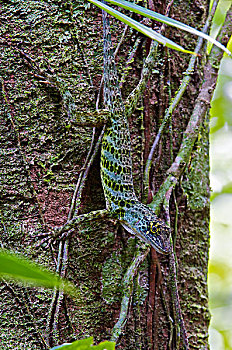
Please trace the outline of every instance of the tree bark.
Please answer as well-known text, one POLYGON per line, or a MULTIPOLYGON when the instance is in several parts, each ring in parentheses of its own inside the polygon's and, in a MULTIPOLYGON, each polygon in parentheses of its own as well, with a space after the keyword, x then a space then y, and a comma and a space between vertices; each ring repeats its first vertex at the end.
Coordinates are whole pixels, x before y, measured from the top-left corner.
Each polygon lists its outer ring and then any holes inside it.
MULTIPOLYGON (((78 301, 57 292, 2 282, 1 289, 1 349, 48 349, 52 346, 92 335, 96 341, 111 339, 113 328, 119 317, 123 293, 123 279, 127 270, 140 248, 141 242, 127 233, 115 222, 107 218, 80 224, 71 237, 48 246, 41 238, 42 233, 51 231, 53 227, 62 225, 73 215, 74 209, 79 214, 106 208, 100 178, 99 151, 96 147, 102 128, 82 127, 71 121, 64 108, 58 89, 47 80, 40 77, 40 73, 53 72, 64 80, 76 103, 79 112, 95 111, 101 80, 103 62, 101 24, 101 12, 86 2, 78 1, 3 1, 1 11, 1 76, 2 80, 1 109, 1 191, 0 202, 2 246, 30 258, 73 281, 81 293, 78 301), (72 208, 75 190, 77 194, 77 206, 72 208), (90 159, 95 151, 96 155, 92 163, 90 159)), ((208 349, 208 327, 209 321, 207 283, 207 273, 209 238, 209 201, 208 124, 207 110, 216 81, 217 70, 215 63, 219 64, 222 54, 214 50, 214 63, 206 59, 203 48, 184 95, 167 122, 160 142, 154 153, 149 174, 148 189, 144 179, 146 161, 167 109, 178 88, 191 58, 159 46, 158 52, 142 98, 137 103, 134 113, 129 118, 132 146, 133 169, 136 194, 145 202, 153 203, 169 175, 177 179, 160 195, 169 205, 169 214, 164 204, 160 214, 165 220, 170 218, 178 265, 178 286, 181 306, 191 349, 208 349), (179 163, 179 155, 181 144, 184 156, 179 163), (191 141, 191 147, 186 143, 182 144, 185 139, 191 141)), ((129 311, 123 331, 118 340, 118 349, 183 349, 183 342, 178 337, 171 293, 171 277, 168 257, 160 255, 152 249, 135 271, 135 275, 129 286, 129 311)), ((121 83, 124 100, 139 83, 143 63, 151 47, 151 42, 128 28, 123 35, 116 61, 120 77, 124 78, 121 83)), ((161 0, 154 3, 149 1, 149 7, 164 14, 168 8, 170 16, 198 28, 202 28, 208 16, 208 1, 196 1, 168 2, 161 0)), ((194 50, 197 39, 166 27, 164 34, 189 49, 194 50)), ((114 45, 118 43, 125 27, 113 18, 112 33, 114 45)), ((151 24, 160 29, 161 24, 151 24)))

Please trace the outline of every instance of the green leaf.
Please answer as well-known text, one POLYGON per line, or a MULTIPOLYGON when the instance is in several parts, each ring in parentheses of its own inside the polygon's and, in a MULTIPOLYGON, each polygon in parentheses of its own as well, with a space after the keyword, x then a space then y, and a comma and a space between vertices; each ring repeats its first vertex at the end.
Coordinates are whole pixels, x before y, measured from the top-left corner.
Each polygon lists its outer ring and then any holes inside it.
POLYGON ((90 337, 88 338, 76 341, 72 343, 68 344, 67 343, 59 346, 56 346, 49 350, 56 350, 60 349, 65 350, 115 350, 115 344, 114 342, 106 341, 100 343, 99 345, 93 346, 93 337, 90 337))
POLYGON ((227 193, 231 194, 232 192, 232 182, 230 182, 228 183, 222 187, 221 191, 219 192, 212 192, 210 198, 211 201, 215 200, 214 199, 222 194, 227 194, 227 193))
POLYGON ((231 52, 220 43, 213 38, 208 35, 193 28, 183 23, 163 15, 142 7, 128 1, 122 0, 106 0, 109 2, 113 4, 123 8, 142 15, 149 18, 166 24, 188 32, 194 35, 196 35, 205 39, 213 44, 214 44, 224 51, 229 55, 231 55, 231 52))
MULTIPOLYGON (((212 38, 216 38, 221 28, 224 23, 227 13, 231 6, 231 0, 219 0, 218 3, 215 14, 214 15, 210 31, 210 35, 212 38)), ((209 42, 207 46, 207 53, 209 54, 212 48, 212 43, 209 42)), ((229 51, 231 51, 229 47, 228 46, 229 51)))
MULTIPOLYGON (((211 108, 210 112, 211 118, 211 125, 210 132, 213 133, 220 129, 222 127, 227 124, 227 125, 232 126, 232 110, 231 106, 232 96, 232 61, 229 57, 224 57, 221 63, 219 71, 217 83, 216 87, 211 104, 211 108)), ((232 47, 232 36, 228 44, 232 47)))
POLYGON ((76 341, 75 341, 72 343, 66 345, 66 344, 61 345, 57 347, 57 346, 51 349, 52 350, 59 349, 66 350, 90 350, 88 349, 92 348, 93 341, 93 337, 89 337, 89 338, 84 339, 76 341))
POLYGON ((65 346, 67 350, 66 344, 67 345, 70 345, 72 343, 65 343, 59 346, 56 346, 49 350, 53 350, 62 349, 64 350, 64 348, 65 346))
POLYGON ((114 9, 97 0, 87 0, 89 1, 113 16, 118 19, 122 22, 126 24, 152 39, 168 47, 178 51, 195 55, 197 55, 193 52, 185 49, 171 40, 166 38, 160 34, 148 27, 136 21, 114 9))
POLYGON ((107 341, 103 341, 105 342, 102 342, 98 345, 92 347, 91 349, 93 348, 95 350, 115 350, 115 343, 113 342, 107 341))
POLYGON ((8 279, 12 279, 18 281, 32 284, 36 286, 46 287, 49 288, 60 287, 66 292, 70 294, 77 295, 77 292, 75 292, 75 287, 69 282, 65 281, 61 279, 57 276, 46 270, 42 267, 35 264, 17 255, 11 253, 4 250, 0 250, 0 278, 8 279))

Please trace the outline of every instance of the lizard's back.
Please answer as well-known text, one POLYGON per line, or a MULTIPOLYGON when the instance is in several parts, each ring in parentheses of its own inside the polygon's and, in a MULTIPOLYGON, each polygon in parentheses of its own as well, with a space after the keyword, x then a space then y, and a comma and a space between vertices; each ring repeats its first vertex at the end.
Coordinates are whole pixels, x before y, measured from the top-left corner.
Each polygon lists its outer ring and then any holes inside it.
POLYGON ((120 207, 124 207, 126 203, 129 199, 136 199, 133 186, 131 154, 131 143, 128 123, 125 114, 124 107, 118 83, 118 79, 114 61, 114 55, 111 46, 111 42, 108 19, 107 15, 103 11, 104 41, 104 103, 111 113, 110 121, 109 119, 102 141, 101 158, 101 174, 102 182, 108 209, 114 210, 120 207))

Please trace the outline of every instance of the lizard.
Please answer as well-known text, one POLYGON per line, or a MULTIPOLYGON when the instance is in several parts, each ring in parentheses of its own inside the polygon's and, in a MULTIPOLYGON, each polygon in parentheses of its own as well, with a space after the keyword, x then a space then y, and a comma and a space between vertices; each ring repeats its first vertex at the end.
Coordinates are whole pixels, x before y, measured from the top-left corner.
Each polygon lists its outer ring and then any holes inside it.
MULTIPOLYGON (((96 111, 92 116, 92 119, 104 117, 105 130, 102 138, 100 168, 101 178, 106 204, 106 209, 93 211, 89 213, 75 216, 69 220, 61 227, 57 227, 53 228, 53 239, 58 237, 62 239, 70 234, 74 225, 86 220, 91 220, 108 216, 119 221, 120 223, 129 233, 138 237, 144 242, 149 244, 158 252, 162 254, 169 254, 171 250, 170 241, 171 228, 155 214, 151 208, 140 202, 136 196, 134 189, 132 173, 131 142, 128 121, 126 117, 125 109, 119 85, 111 39, 109 20, 107 13, 102 10, 103 24, 103 51, 104 55, 103 74, 104 85, 103 89, 104 95, 104 109, 96 111)), ((77 109, 70 93, 67 96, 67 90, 63 88, 63 81, 56 79, 56 84, 62 97, 65 108, 72 119, 77 119, 73 111, 77 109)), ((95 121, 88 122, 88 116, 78 115, 78 119, 80 119, 80 124, 84 119, 84 125, 93 125, 95 121)))
POLYGON ((101 178, 107 209, 121 224, 130 234, 138 236, 143 241, 150 244, 158 253, 167 254, 170 252, 170 228, 166 225, 164 221, 157 217, 153 211, 146 205, 141 203, 136 196, 134 189, 132 173, 131 142, 128 122, 125 114, 125 110, 119 85, 117 73, 112 46, 109 19, 105 11, 102 11, 103 21, 103 29, 104 75, 104 102, 105 108, 109 110, 110 114, 102 140, 100 168, 101 170, 101 178))
MULTIPOLYGON (((89 122, 89 112, 86 116, 79 113, 76 116, 76 105, 63 80, 52 74, 47 74, 49 83, 57 88, 62 97, 63 104, 68 114, 70 120, 79 120, 80 124, 94 126, 97 119, 96 126, 103 117, 103 124, 106 125, 102 141, 100 166, 101 178, 106 204, 106 210, 97 210, 87 214, 77 215, 70 219, 61 227, 53 227, 53 239, 66 237, 71 233, 72 227, 83 221, 108 216, 118 220, 121 224, 130 234, 135 235, 145 242, 149 244, 158 252, 164 254, 169 254, 171 249, 170 244, 170 227, 153 212, 151 208, 141 203, 136 196, 134 189, 132 173, 131 142, 128 122, 126 117, 124 104, 119 86, 117 73, 112 46, 108 14, 102 10, 103 22, 103 34, 104 70, 103 74, 104 80, 104 101, 105 109, 99 110, 91 114, 91 118, 89 122)), ((43 236, 50 236, 50 234, 46 234, 43 236)))

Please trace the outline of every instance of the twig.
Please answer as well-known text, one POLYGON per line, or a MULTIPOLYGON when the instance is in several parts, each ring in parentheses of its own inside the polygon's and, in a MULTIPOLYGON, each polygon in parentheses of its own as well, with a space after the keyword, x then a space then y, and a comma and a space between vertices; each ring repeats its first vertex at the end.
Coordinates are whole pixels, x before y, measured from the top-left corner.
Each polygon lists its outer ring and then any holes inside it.
MULTIPOLYGON (((51 329, 53 328, 54 316, 55 311, 57 302, 58 295, 58 291, 56 287, 55 286, 52 299, 49 310, 47 319, 46 330, 46 340, 50 347, 52 344, 52 340, 51 329)), ((63 246, 64 242, 60 242, 59 247, 59 249, 57 261, 56 272, 58 273, 60 272, 61 260, 62 253, 63 249, 63 246)))
POLYGON ((122 88, 123 84, 125 81, 126 77, 129 73, 130 71, 130 67, 129 69, 130 64, 134 61, 134 57, 139 45, 141 42, 142 38, 139 36, 136 40, 130 54, 128 59, 127 60, 123 69, 123 71, 120 82, 119 83, 119 87, 122 88))
POLYGON ((126 33, 128 29, 128 25, 125 25, 124 30, 121 37, 119 42, 116 48, 114 53, 114 57, 116 57, 118 54, 120 48, 122 44, 125 37, 126 33))
MULTIPOLYGON (((177 270, 176 272, 177 261, 173 245, 172 237, 170 237, 170 241, 171 251, 169 255, 169 262, 170 272, 169 276, 170 280, 171 291, 173 307, 175 323, 177 327, 176 338, 176 348, 179 349, 180 336, 179 332, 181 332, 184 345, 186 350, 189 350, 188 339, 182 315, 180 303, 179 298, 177 283, 177 270)), ((164 203, 164 207, 166 215, 166 220, 169 225, 170 225, 170 219, 169 208, 170 198, 172 193, 173 187, 171 186, 168 190, 165 195, 164 203)))
POLYGON ((168 176, 160 187, 159 190, 154 197, 152 202, 150 205, 153 210, 157 210, 157 209, 161 204, 166 194, 172 186, 173 190, 185 168, 186 164, 188 164, 195 141, 198 136, 198 133, 201 126, 207 113, 217 77, 215 67, 214 69, 208 61, 204 69, 204 76, 203 81, 204 81, 199 94, 196 100, 195 106, 186 129, 183 135, 183 140, 178 153, 174 161, 171 166, 167 172, 168 176))
MULTIPOLYGON (((176 275, 177 277, 175 258, 173 247, 172 239, 170 239, 171 241, 171 252, 169 255, 169 266, 170 270, 169 275, 170 282, 172 295, 172 299, 174 312, 174 317, 176 325, 179 326, 181 334, 182 334, 183 343, 186 350, 189 350, 188 338, 185 327, 184 321, 182 315, 179 297, 178 292, 177 280, 176 275)), ((177 344, 179 343, 179 339, 180 337, 177 329, 177 344)), ((177 349, 179 348, 178 346, 177 349)))
POLYGON ((168 345, 169 349, 170 350, 172 349, 173 334, 174 328, 174 321, 170 314, 170 311, 168 305, 166 296, 163 289, 163 287, 161 284, 160 292, 162 300, 164 307, 164 309, 167 315, 168 321, 170 325, 170 336, 168 345))
MULTIPOLYGON (((58 325, 59 313, 60 309, 63 299, 64 293, 63 289, 59 289, 58 294, 56 299, 55 297, 55 303, 54 307, 55 311, 54 312, 53 325, 52 329, 53 329, 54 338, 57 344, 59 341, 58 325)), ((66 238, 65 242, 60 242, 60 244, 62 251, 62 260, 59 274, 61 278, 65 278, 68 264, 68 256, 69 240, 67 239, 66 238)))
MULTIPOLYGON (((156 262, 157 268, 157 273, 158 271, 157 278, 157 283, 156 281, 157 286, 156 295, 153 296, 155 297, 162 289, 162 282, 163 278, 161 268, 160 261, 159 263, 158 257, 156 252, 155 251, 153 255, 154 259, 155 264, 156 262)), ((157 350, 158 350, 159 329, 159 328, 154 326, 154 336, 153 334, 154 342, 154 349, 157 350)), ((154 313, 154 321, 153 319, 154 325, 157 325, 159 321, 159 306, 155 308, 154 313)), ((153 250, 154 252, 154 249, 153 250)))
MULTIPOLYGON (((161 125, 159 129, 156 137, 151 148, 146 164, 144 176, 144 181, 145 191, 149 186, 149 176, 152 163, 153 156, 156 148, 160 140, 164 130, 164 128, 170 116, 179 103, 191 79, 191 76, 194 70, 194 66, 197 58, 198 57, 193 55, 190 60, 187 70, 183 74, 183 79, 181 84, 177 92, 170 105, 166 111, 161 125)), ((210 14, 209 15, 202 31, 205 33, 208 31, 211 21, 211 20, 216 8, 215 4, 218 1, 214 1, 214 3, 210 14)), ((204 40, 201 38, 199 38, 196 46, 194 52, 198 54, 203 44, 204 40)))
POLYGON ((148 81, 151 74, 152 69, 155 63, 155 59, 157 54, 158 44, 157 42, 153 41, 151 45, 149 54, 146 58, 142 69, 141 76, 140 80, 138 84, 130 94, 127 98, 126 102, 125 103, 125 110, 127 118, 129 118, 132 114, 134 110, 138 103, 140 97, 143 93, 146 87, 148 81))
POLYGON ((104 76, 102 75, 100 84, 99 91, 97 97, 95 107, 96 105, 96 111, 100 110, 99 109, 100 100, 102 95, 103 87, 104 76))
MULTIPOLYGON (((163 201, 165 195, 170 188, 174 188, 185 168, 188 163, 191 156, 191 152, 196 139, 198 136, 199 130, 203 122, 208 110, 216 82, 217 76, 217 70, 212 62, 211 64, 211 59, 209 59, 204 68, 203 77, 203 83, 195 103, 195 105, 188 124, 184 133, 183 134, 183 140, 180 147, 179 151, 174 161, 171 166, 167 172, 168 175, 154 197, 152 202, 150 205, 152 209, 156 211, 163 201)), ((207 24, 209 21, 207 19, 207 24)))
POLYGON ((40 71, 41 76, 38 76, 43 78, 42 76, 42 72, 36 61, 30 56, 23 51, 22 49, 16 48, 19 52, 21 55, 21 56, 25 58, 29 64, 33 69, 38 71, 39 73, 40 71))
POLYGON ((87 167, 88 162, 93 148, 95 135, 96 130, 94 126, 93 130, 91 143, 89 151, 86 158, 85 163, 79 175, 77 183, 75 189, 72 199, 71 205, 68 216, 68 220, 72 219, 74 211, 75 211, 76 207, 76 202, 80 203, 81 197, 80 189, 81 183, 83 176, 83 171, 88 168, 87 167))
POLYGON ((175 220, 174 224, 173 241, 173 248, 175 252, 176 241, 178 230, 178 218, 179 212, 178 205, 176 197, 175 191, 173 191, 173 196, 175 207, 175 220))
POLYGON ((166 220, 165 220, 170 227, 171 222, 170 218, 169 209, 170 198, 172 193, 173 187, 171 186, 165 194, 164 200, 163 202, 163 206, 165 213, 166 220))
MULTIPOLYGON (((147 83, 151 75, 152 71, 153 68, 156 63, 156 58, 158 46, 158 42, 154 41, 152 41, 152 42, 149 53, 146 58, 145 60, 142 68, 140 80, 138 84, 130 94, 127 98, 126 102, 125 103, 125 109, 127 118, 129 118, 132 114, 137 105, 140 98, 146 89, 147 83)), ((164 14, 168 15, 170 8, 172 4, 172 0, 168 5, 166 9, 166 13, 164 14)), ((158 33, 162 33, 166 25, 162 25, 158 33)))
POLYGON ((98 151, 101 144, 101 141, 104 134, 105 128, 105 126, 104 126, 98 139, 92 155, 88 163, 88 166, 86 163, 86 168, 82 177, 80 186, 76 196, 77 196, 78 200, 75 205, 76 205, 74 213, 74 216, 77 216, 80 207, 80 203, 81 193, 83 189, 85 182, 89 172, 89 170, 98 151))
POLYGON ((126 322, 130 303, 132 293, 133 289, 133 280, 135 275, 137 274, 140 264, 144 261, 150 250, 150 246, 144 244, 141 246, 142 250, 142 254, 140 250, 134 258, 133 262, 130 265, 124 277, 123 286, 123 295, 121 304, 121 308, 119 318, 113 329, 111 339, 111 341, 117 342, 117 341, 122 333, 124 326, 126 322))
POLYGON ((150 257, 151 263, 150 261, 149 278, 149 285, 148 300, 147 321, 147 332, 149 340, 149 346, 152 350, 153 348, 153 342, 154 344, 153 337, 154 339, 153 334, 154 329, 153 328, 153 324, 154 320, 153 319, 153 315, 155 311, 155 306, 156 286, 156 280, 157 270, 159 269, 158 264, 158 260, 156 252, 154 249, 151 249, 150 257))

